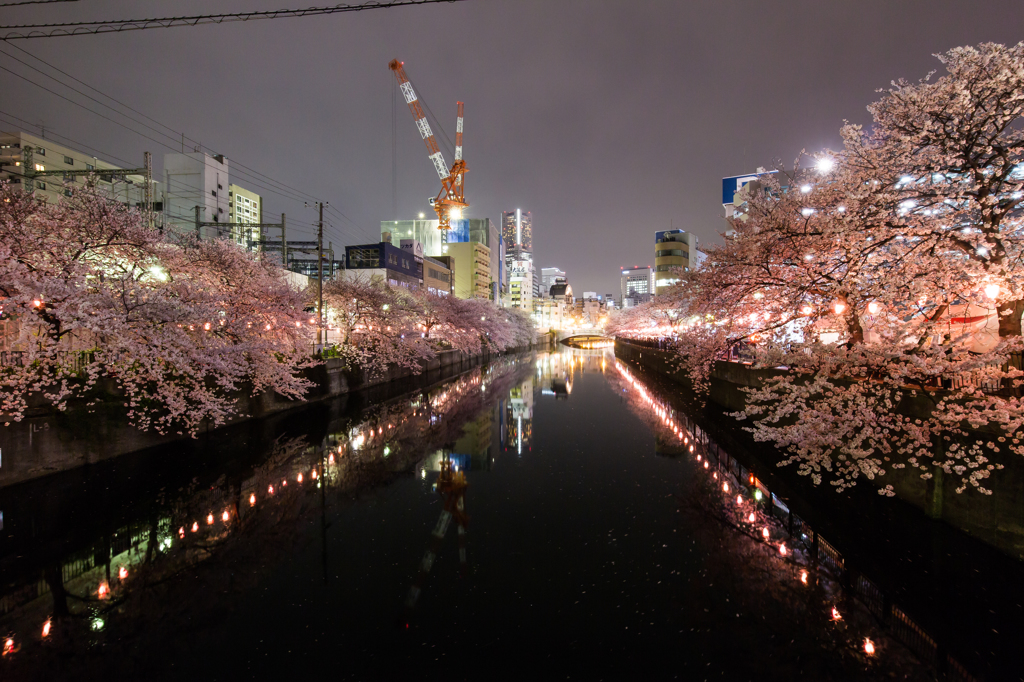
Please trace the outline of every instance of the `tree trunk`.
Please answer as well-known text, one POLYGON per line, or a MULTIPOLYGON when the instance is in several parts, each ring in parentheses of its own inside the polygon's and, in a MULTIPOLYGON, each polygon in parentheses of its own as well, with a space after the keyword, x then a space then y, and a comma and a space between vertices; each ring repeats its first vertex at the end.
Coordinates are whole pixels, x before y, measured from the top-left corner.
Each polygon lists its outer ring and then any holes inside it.
POLYGON ((997 309, 999 316, 999 337, 1003 338, 1021 335, 1021 318, 1024 313, 1024 299, 1016 299, 1018 300, 1007 301, 999 305, 997 309))

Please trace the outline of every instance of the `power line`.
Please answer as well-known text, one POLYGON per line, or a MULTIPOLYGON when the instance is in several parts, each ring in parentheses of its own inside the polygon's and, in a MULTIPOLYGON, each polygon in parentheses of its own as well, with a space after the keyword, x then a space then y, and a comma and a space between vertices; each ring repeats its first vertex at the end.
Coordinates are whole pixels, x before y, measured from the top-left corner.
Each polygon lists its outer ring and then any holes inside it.
POLYGON ((8 31, 0 40, 10 40, 96 34, 184 26, 192 26, 256 20, 314 16, 404 6, 459 2, 463 0, 390 0, 386 1, 373 0, 359 4, 345 4, 297 9, 202 15, 178 17, 125 20, 95 21, 0 26, 0 31, 8 31))
POLYGON ((0 7, 5 7, 36 4, 47 4, 61 2, 76 2, 79 0, 18 0, 20 1, 0 3, 0 7))

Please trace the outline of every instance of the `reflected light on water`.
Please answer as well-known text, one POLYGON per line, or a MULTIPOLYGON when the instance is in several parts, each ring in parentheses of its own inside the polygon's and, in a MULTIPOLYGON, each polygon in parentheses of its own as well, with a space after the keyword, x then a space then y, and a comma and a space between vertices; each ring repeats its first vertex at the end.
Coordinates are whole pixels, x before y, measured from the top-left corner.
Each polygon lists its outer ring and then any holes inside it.
POLYGON ((119 579, 122 580, 126 579, 128 575, 128 571, 126 567, 122 565, 119 569, 118 574, 119 579))
POLYGON ((808 574, 806 570, 802 570, 800 575, 800 579, 803 584, 807 584, 808 576, 808 574))
POLYGON ((837 608, 834 605, 831 610, 831 616, 832 620, 837 621, 843 619, 837 608))
POLYGON ((42 635, 44 638, 49 636, 51 630, 52 624, 51 620, 47 620, 44 624, 42 631, 42 635))
POLYGON ((867 655, 873 655, 875 652, 875 648, 874 644, 871 639, 865 637, 864 646, 864 650, 867 655))

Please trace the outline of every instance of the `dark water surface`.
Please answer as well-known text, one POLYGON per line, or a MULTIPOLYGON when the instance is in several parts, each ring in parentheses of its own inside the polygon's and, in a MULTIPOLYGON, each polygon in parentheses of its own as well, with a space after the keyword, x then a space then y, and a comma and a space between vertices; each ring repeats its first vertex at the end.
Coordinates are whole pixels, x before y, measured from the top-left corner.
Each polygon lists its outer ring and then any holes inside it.
MULTIPOLYGON (((768 501, 755 502, 754 490, 710 456, 699 429, 609 351, 566 351, 500 360, 447 381, 378 402, 359 397, 294 413, 78 477, 48 480, 0 493, 6 526, 0 533, 0 635, 11 638, 14 650, 0 660, 0 679, 302 679, 316 675, 340 679, 643 679, 758 680, 935 679, 937 668, 897 640, 887 622, 850 595, 849 577, 817 564, 768 501), (467 484, 461 493, 435 489, 446 460, 467 484), (866 638, 876 647, 872 656, 863 652, 866 638)), ((1018 661, 990 661, 985 679, 1019 679, 1018 661)))

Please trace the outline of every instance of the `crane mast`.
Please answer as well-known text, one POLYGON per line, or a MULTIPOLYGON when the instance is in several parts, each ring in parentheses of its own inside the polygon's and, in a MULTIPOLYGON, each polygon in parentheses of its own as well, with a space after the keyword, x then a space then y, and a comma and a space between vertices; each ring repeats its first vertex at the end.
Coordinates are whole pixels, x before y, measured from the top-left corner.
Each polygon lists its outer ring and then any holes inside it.
POLYGON ((470 204, 465 200, 463 176, 468 169, 462 156, 463 102, 458 102, 458 115, 457 119, 455 161, 449 169, 431 129, 417 95, 403 68, 403 63, 396 59, 389 62, 389 68, 394 72, 404 98, 413 116, 418 130, 428 149, 428 156, 440 178, 442 186, 436 198, 430 200, 439 221, 439 227, 446 240, 447 232, 451 227, 451 219, 461 217, 463 211, 470 204))

